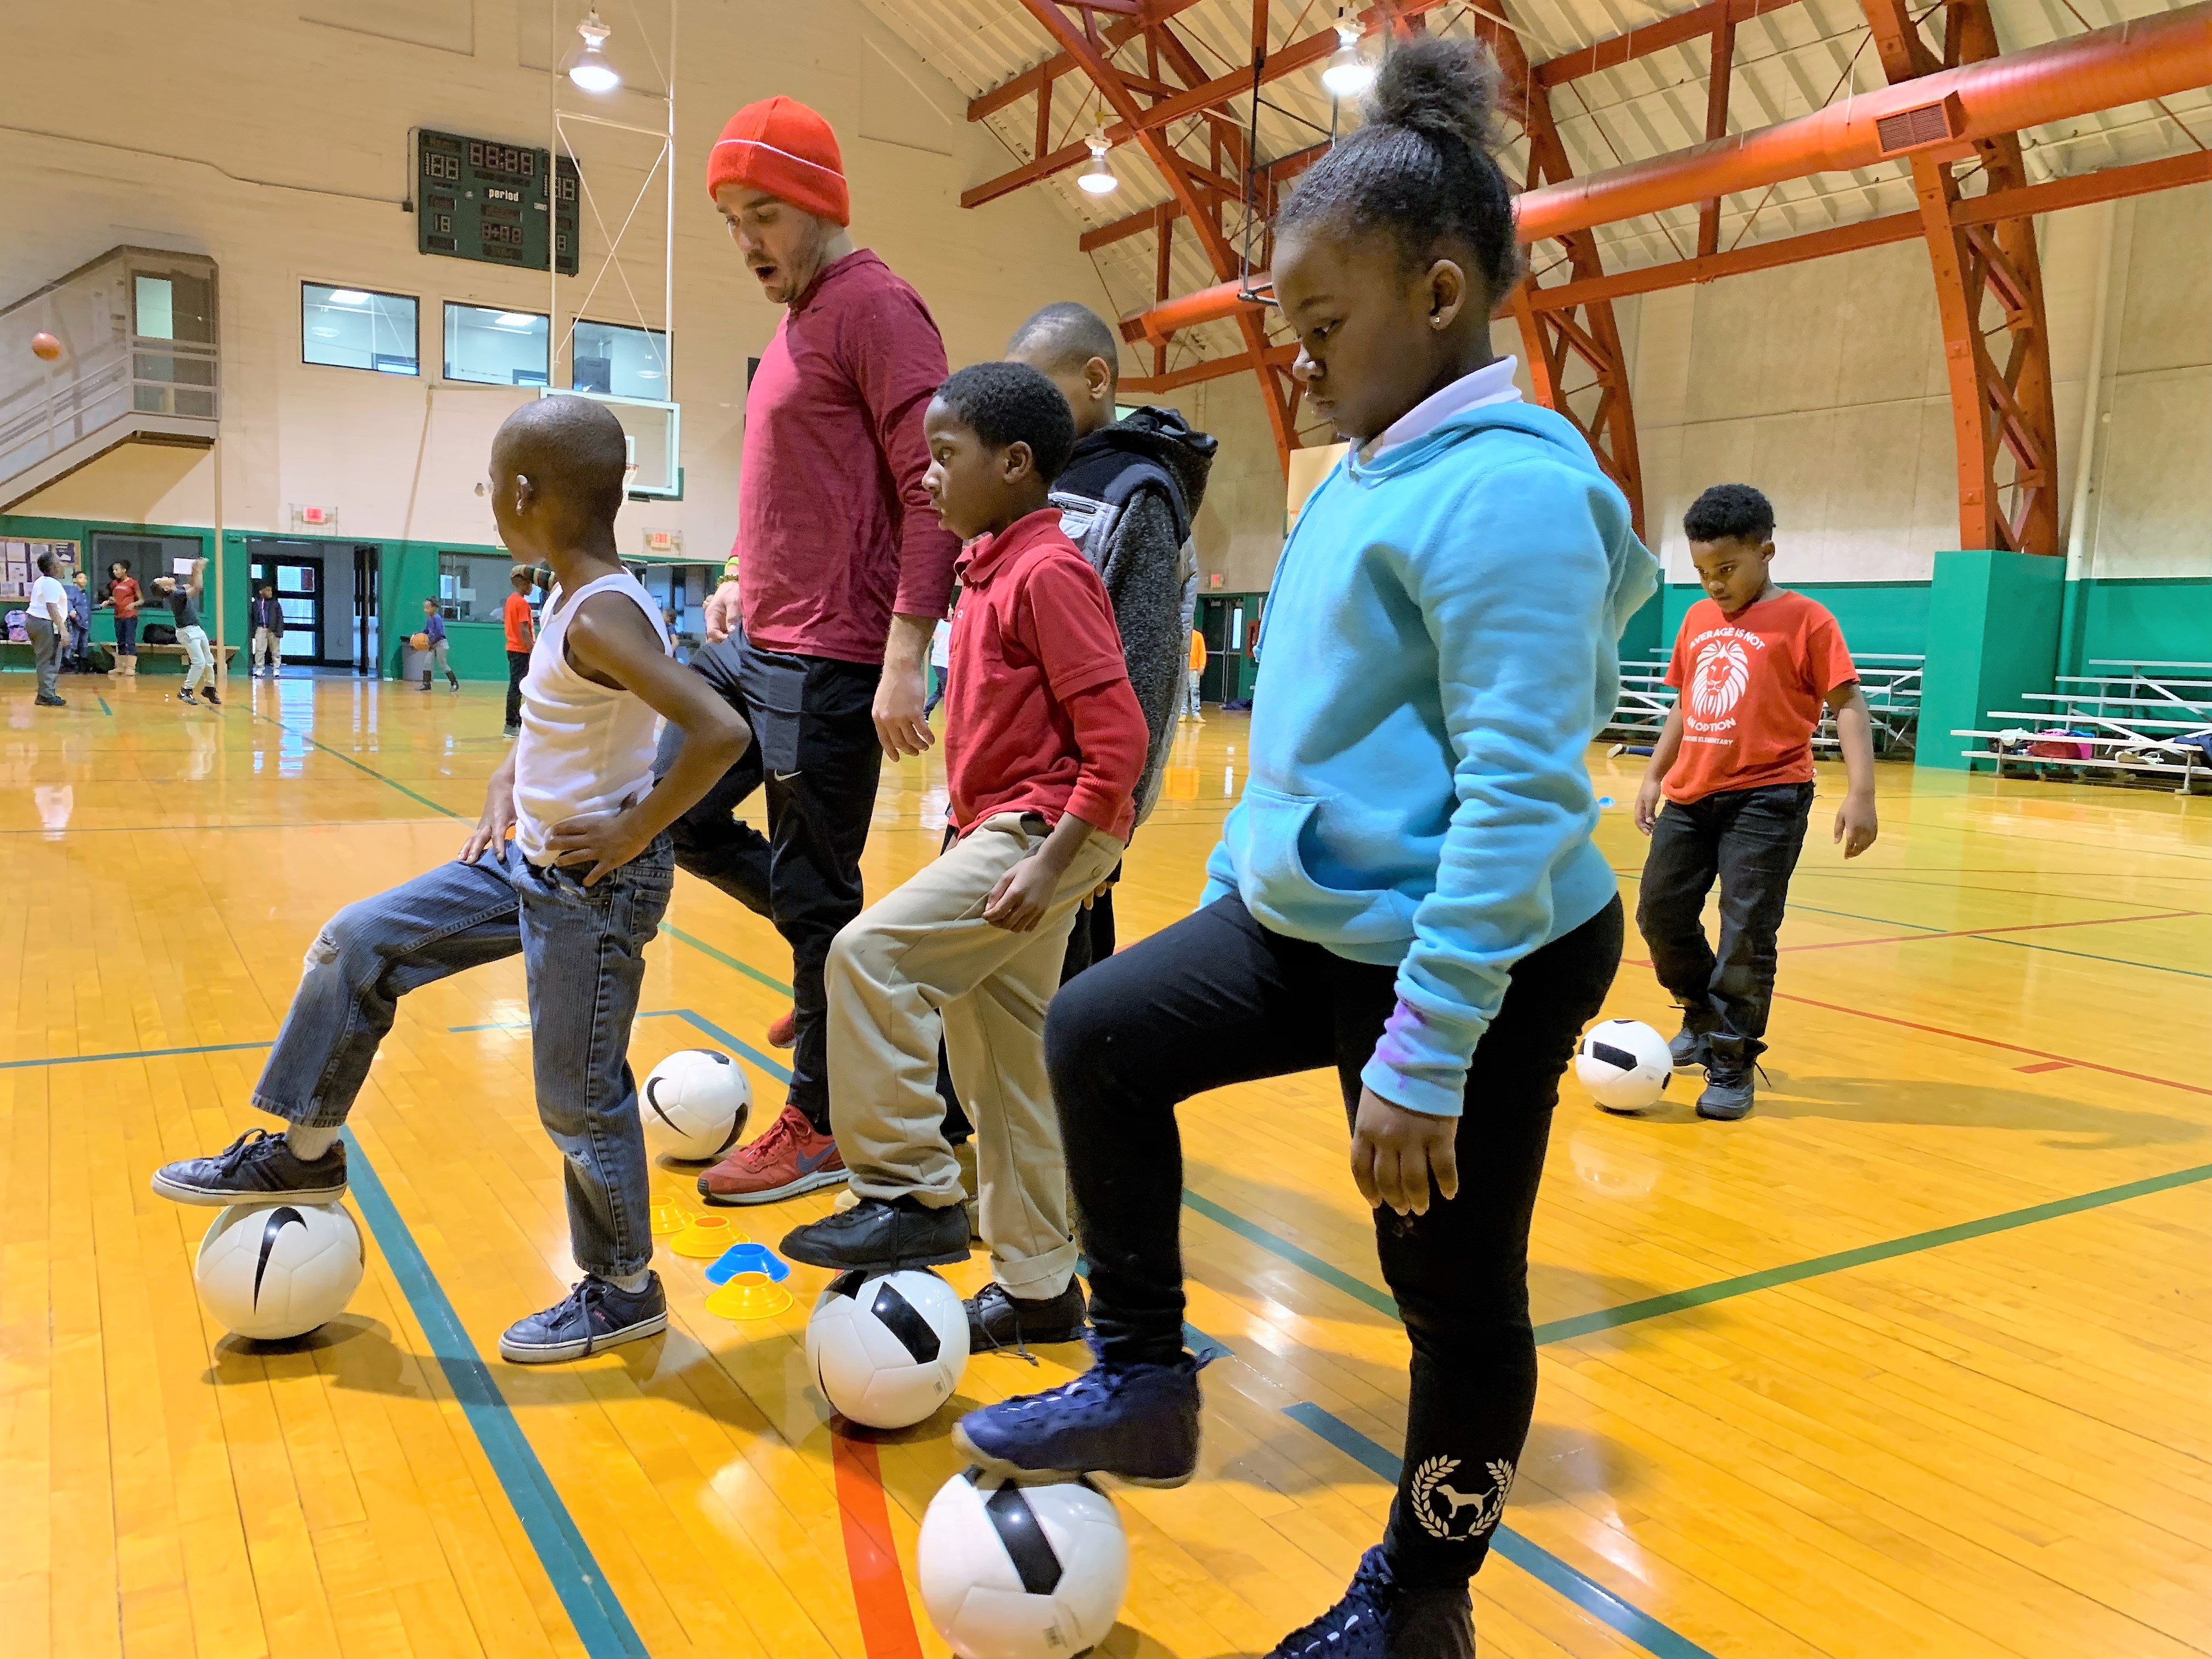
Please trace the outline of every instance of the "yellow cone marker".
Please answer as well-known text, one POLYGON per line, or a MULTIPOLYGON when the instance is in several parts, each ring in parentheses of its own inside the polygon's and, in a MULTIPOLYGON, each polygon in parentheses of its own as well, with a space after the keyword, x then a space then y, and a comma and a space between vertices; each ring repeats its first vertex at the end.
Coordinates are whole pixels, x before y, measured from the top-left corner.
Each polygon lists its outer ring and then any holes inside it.
POLYGON ((709 1313, 734 1321, 757 1320, 778 1316, 793 1305, 793 1296, 762 1273, 739 1273, 707 1297, 705 1307, 709 1313))

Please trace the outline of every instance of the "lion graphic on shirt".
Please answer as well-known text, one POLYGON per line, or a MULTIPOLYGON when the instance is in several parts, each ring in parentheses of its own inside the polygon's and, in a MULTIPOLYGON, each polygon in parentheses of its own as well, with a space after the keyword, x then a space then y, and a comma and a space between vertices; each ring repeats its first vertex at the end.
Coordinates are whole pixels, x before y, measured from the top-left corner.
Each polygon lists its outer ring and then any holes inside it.
POLYGON ((1717 721, 1728 716, 1741 698, 1748 680, 1748 659, 1744 644, 1734 639, 1722 638, 1707 641, 1699 649, 1690 690, 1692 712, 1702 721, 1717 721))

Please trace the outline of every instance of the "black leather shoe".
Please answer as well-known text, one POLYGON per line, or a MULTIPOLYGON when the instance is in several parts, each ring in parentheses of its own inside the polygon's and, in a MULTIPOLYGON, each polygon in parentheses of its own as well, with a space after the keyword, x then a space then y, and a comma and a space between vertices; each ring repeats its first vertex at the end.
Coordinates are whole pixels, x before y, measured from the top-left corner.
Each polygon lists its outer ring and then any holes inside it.
POLYGON ((1087 1324, 1086 1302, 1080 1284, 1073 1279, 1057 1297, 1041 1298, 1016 1297, 994 1281, 966 1302, 971 1355, 1002 1347, 1019 1349, 1029 1344, 1055 1344, 1079 1340, 1087 1324))
POLYGON ((779 1244, 781 1254, 793 1261, 834 1270, 858 1269, 872 1273, 956 1263, 966 1261, 970 1249, 965 1209, 958 1203, 933 1209, 910 1195, 888 1201, 865 1196, 851 1208, 791 1231, 779 1244))

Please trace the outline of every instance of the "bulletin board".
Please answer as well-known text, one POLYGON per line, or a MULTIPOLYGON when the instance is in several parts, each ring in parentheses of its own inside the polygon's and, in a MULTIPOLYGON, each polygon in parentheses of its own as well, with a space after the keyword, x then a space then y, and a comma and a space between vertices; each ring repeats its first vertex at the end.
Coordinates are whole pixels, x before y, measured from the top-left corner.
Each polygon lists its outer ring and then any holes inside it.
POLYGON ((40 556, 50 553, 55 556, 57 576, 65 583, 72 580, 79 562, 80 544, 75 541, 29 541, 9 539, 0 542, 0 599, 27 599, 38 574, 37 563, 40 556))

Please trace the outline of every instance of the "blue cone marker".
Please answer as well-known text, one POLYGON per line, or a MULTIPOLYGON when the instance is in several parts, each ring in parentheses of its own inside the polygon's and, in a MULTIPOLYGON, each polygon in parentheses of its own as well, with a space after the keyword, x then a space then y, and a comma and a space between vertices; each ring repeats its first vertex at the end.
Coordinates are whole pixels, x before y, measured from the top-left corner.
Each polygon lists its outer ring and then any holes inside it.
POLYGON ((781 1281, 789 1276, 790 1267, 764 1245, 749 1243, 732 1246, 704 1270, 704 1277, 711 1283, 720 1285, 742 1272, 763 1273, 772 1281, 781 1281))

